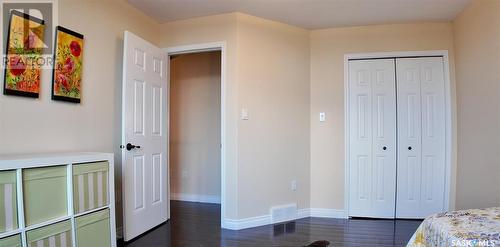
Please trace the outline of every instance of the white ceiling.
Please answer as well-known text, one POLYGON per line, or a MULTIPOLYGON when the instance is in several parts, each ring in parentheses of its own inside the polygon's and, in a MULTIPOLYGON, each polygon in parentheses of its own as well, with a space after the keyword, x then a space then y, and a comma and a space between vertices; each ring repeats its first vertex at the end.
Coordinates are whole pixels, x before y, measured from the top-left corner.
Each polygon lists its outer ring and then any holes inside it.
POLYGON ((414 22, 427 21, 451 21, 471 0, 127 0, 134 6, 161 23, 177 20, 232 12, 236 11, 305 28, 310 29, 316 29, 334 27, 414 22))

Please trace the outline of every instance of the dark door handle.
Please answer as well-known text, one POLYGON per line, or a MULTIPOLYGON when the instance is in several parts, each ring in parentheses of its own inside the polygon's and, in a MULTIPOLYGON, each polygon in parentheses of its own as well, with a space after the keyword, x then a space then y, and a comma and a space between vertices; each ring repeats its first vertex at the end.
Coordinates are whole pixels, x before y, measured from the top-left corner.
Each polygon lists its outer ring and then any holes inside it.
POLYGON ((408 150, 412 150, 412 147, 410 146, 409 145, 408 150))
POLYGON ((385 146, 381 149, 386 150, 387 150, 387 147, 385 146))
POLYGON ((127 143, 126 148, 128 151, 129 151, 135 148, 140 148, 140 146, 137 146, 130 143, 127 143))

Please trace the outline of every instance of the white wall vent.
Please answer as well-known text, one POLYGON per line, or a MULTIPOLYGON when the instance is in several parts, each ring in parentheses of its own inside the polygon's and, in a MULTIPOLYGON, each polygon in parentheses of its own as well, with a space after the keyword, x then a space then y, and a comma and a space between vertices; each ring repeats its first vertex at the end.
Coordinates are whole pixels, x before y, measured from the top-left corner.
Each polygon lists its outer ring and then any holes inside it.
POLYGON ((272 223, 276 223, 294 220, 296 219, 298 214, 297 205, 296 203, 292 203, 294 204, 290 204, 272 207, 271 210, 271 219, 272 223))

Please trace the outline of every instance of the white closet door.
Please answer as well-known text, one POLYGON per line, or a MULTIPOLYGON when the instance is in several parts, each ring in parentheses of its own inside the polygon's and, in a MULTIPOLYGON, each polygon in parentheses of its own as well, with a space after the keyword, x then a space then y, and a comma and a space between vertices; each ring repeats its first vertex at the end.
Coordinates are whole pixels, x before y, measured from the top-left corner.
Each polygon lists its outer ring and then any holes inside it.
POLYGON ((395 218, 396 153, 396 139, 395 135, 396 121, 395 72, 394 59, 377 59, 375 60, 358 60, 349 62, 349 96, 350 146, 349 153, 350 175, 349 186, 350 190, 349 197, 349 216, 387 218, 395 218))
POLYGON ((445 175, 445 113, 443 61, 441 57, 430 57, 426 58, 402 58, 396 60, 397 76, 397 91, 398 145, 397 178, 397 189, 396 218, 422 218, 436 212, 442 212, 444 207, 445 175))

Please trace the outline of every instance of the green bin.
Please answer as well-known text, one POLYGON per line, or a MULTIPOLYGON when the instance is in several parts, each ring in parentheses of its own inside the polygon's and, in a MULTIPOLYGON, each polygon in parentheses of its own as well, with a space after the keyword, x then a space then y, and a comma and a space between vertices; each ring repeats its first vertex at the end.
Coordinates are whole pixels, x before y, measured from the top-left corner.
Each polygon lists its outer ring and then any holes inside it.
POLYGON ((109 209, 105 209, 107 210, 103 210, 76 218, 76 233, 77 247, 107 247, 111 246, 111 237, 110 228, 109 209))
POLYGON ((11 236, 0 239, 0 247, 20 247, 22 246, 21 237, 19 234, 17 235, 11 236))
POLYGON ((108 180, 109 178, 109 167, 107 162, 98 162, 94 163, 73 165, 73 202, 75 215, 81 213, 94 209, 106 206, 109 204, 108 180))
POLYGON ((72 246, 71 227, 71 222, 68 220, 62 222, 53 224, 32 230, 27 233, 27 238, 28 246, 35 247, 61 247, 65 246, 68 247, 72 246))
POLYGON ((4 233, 18 229, 17 201, 16 171, 0 171, 0 233, 4 233))
POLYGON ((24 208, 26 225, 29 226, 66 216, 67 214, 67 166, 56 166, 52 167, 23 169, 24 208))

